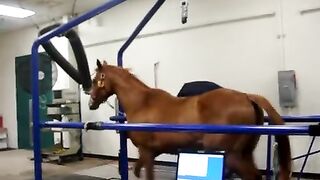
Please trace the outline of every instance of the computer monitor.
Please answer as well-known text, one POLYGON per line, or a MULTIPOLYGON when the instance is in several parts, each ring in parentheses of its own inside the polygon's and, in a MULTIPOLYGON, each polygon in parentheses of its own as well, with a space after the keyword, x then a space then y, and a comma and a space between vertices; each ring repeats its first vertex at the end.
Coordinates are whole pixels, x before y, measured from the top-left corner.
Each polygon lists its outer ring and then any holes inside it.
POLYGON ((176 180, 223 180, 224 178, 224 158, 225 156, 223 152, 205 153, 194 153, 182 152, 178 154, 178 164, 176 176, 176 180))

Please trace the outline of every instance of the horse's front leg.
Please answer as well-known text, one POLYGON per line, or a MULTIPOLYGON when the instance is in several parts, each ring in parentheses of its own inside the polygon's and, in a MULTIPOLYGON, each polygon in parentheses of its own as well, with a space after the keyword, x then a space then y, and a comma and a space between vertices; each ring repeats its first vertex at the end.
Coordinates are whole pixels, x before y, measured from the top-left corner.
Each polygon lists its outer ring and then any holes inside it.
MULTIPOLYGON (((140 163, 142 163, 140 168, 136 166, 137 170, 141 170, 142 165, 144 165, 146 172, 146 179, 149 180, 154 180, 154 171, 153 173, 154 167, 154 163, 155 153, 150 150, 151 149, 141 147, 140 149, 139 147, 139 153, 141 162, 140 163)), ((139 160, 137 161, 139 162, 139 160)))

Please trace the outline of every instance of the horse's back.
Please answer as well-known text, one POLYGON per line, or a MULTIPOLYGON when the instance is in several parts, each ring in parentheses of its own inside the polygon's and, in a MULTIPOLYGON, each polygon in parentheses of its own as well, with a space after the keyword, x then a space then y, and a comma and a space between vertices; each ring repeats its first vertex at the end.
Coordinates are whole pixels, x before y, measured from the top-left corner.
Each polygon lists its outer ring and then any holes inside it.
POLYGON ((148 103, 146 105, 145 110, 141 110, 141 112, 136 119, 145 120, 142 122, 157 123, 194 124, 250 124, 255 122, 255 110, 252 103, 246 94, 235 90, 223 88, 219 88, 199 95, 188 97, 175 97, 161 90, 155 90, 150 92, 148 103))
MULTIPOLYGON (((151 96, 155 96, 146 109, 135 119, 144 120, 140 122, 172 124, 226 124, 255 124, 256 118, 254 108, 245 93, 223 88, 212 91, 210 91, 197 96, 182 98, 171 97, 170 95, 157 92, 151 96)), ((238 149, 234 146, 239 143, 239 147, 246 141, 243 136, 227 135, 219 135, 215 134, 207 135, 199 133, 153 133, 142 132, 138 133, 130 133, 135 144, 150 144, 146 146, 162 149, 164 151, 170 151, 177 148, 192 146, 199 146, 222 147, 229 149, 232 147, 238 149), (224 142, 230 142, 229 147, 225 147, 223 146, 224 142)))
POLYGON ((198 108, 199 114, 203 122, 207 124, 251 124, 255 123, 256 117, 255 111, 254 107, 252 103, 248 98, 246 94, 235 90, 223 88, 219 88, 219 89, 212 91, 207 92, 198 96, 198 108))

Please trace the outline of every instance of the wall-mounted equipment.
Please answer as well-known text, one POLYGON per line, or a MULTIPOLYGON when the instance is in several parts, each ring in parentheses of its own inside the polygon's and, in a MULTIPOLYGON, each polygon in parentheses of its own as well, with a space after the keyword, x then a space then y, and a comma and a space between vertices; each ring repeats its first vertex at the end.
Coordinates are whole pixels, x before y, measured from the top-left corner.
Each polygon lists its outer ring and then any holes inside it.
POLYGON ((188 7, 189 3, 188 5, 188 0, 181 0, 181 10, 182 8, 181 15, 181 20, 182 24, 185 24, 187 22, 188 14, 188 7))
POLYGON ((288 70, 284 71, 279 71, 278 74, 279 95, 279 97, 280 107, 288 108, 295 107, 297 102, 296 103, 297 95, 297 91, 296 78, 295 71, 293 70, 288 70))

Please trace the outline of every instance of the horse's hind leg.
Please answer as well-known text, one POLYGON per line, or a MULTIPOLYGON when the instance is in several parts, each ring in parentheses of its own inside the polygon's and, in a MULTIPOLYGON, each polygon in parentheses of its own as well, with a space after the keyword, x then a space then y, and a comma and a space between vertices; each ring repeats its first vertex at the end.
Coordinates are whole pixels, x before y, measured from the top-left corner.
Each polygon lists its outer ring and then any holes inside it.
POLYGON ((227 165, 230 169, 231 170, 235 172, 244 180, 261 180, 262 178, 262 177, 259 172, 254 163, 253 160, 252 154, 244 156, 240 155, 242 154, 234 153, 229 153, 226 157, 226 163, 227 165))
MULTIPOLYGON (((134 175, 138 178, 140 178, 141 170, 143 166, 144 166, 143 161, 140 156, 139 158, 136 162, 134 166, 134 175)), ((154 153, 154 158, 158 156, 159 154, 160 156, 160 153, 156 153, 155 155, 154 153)))
POLYGON ((142 167, 143 166, 144 166, 146 171, 146 180, 154 180, 154 171, 153 173, 154 167, 154 160, 155 156, 153 152, 145 148, 139 148, 139 156, 140 154, 139 161, 138 159, 139 164, 136 164, 135 171, 138 170, 140 175, 140 171, 142 167))

